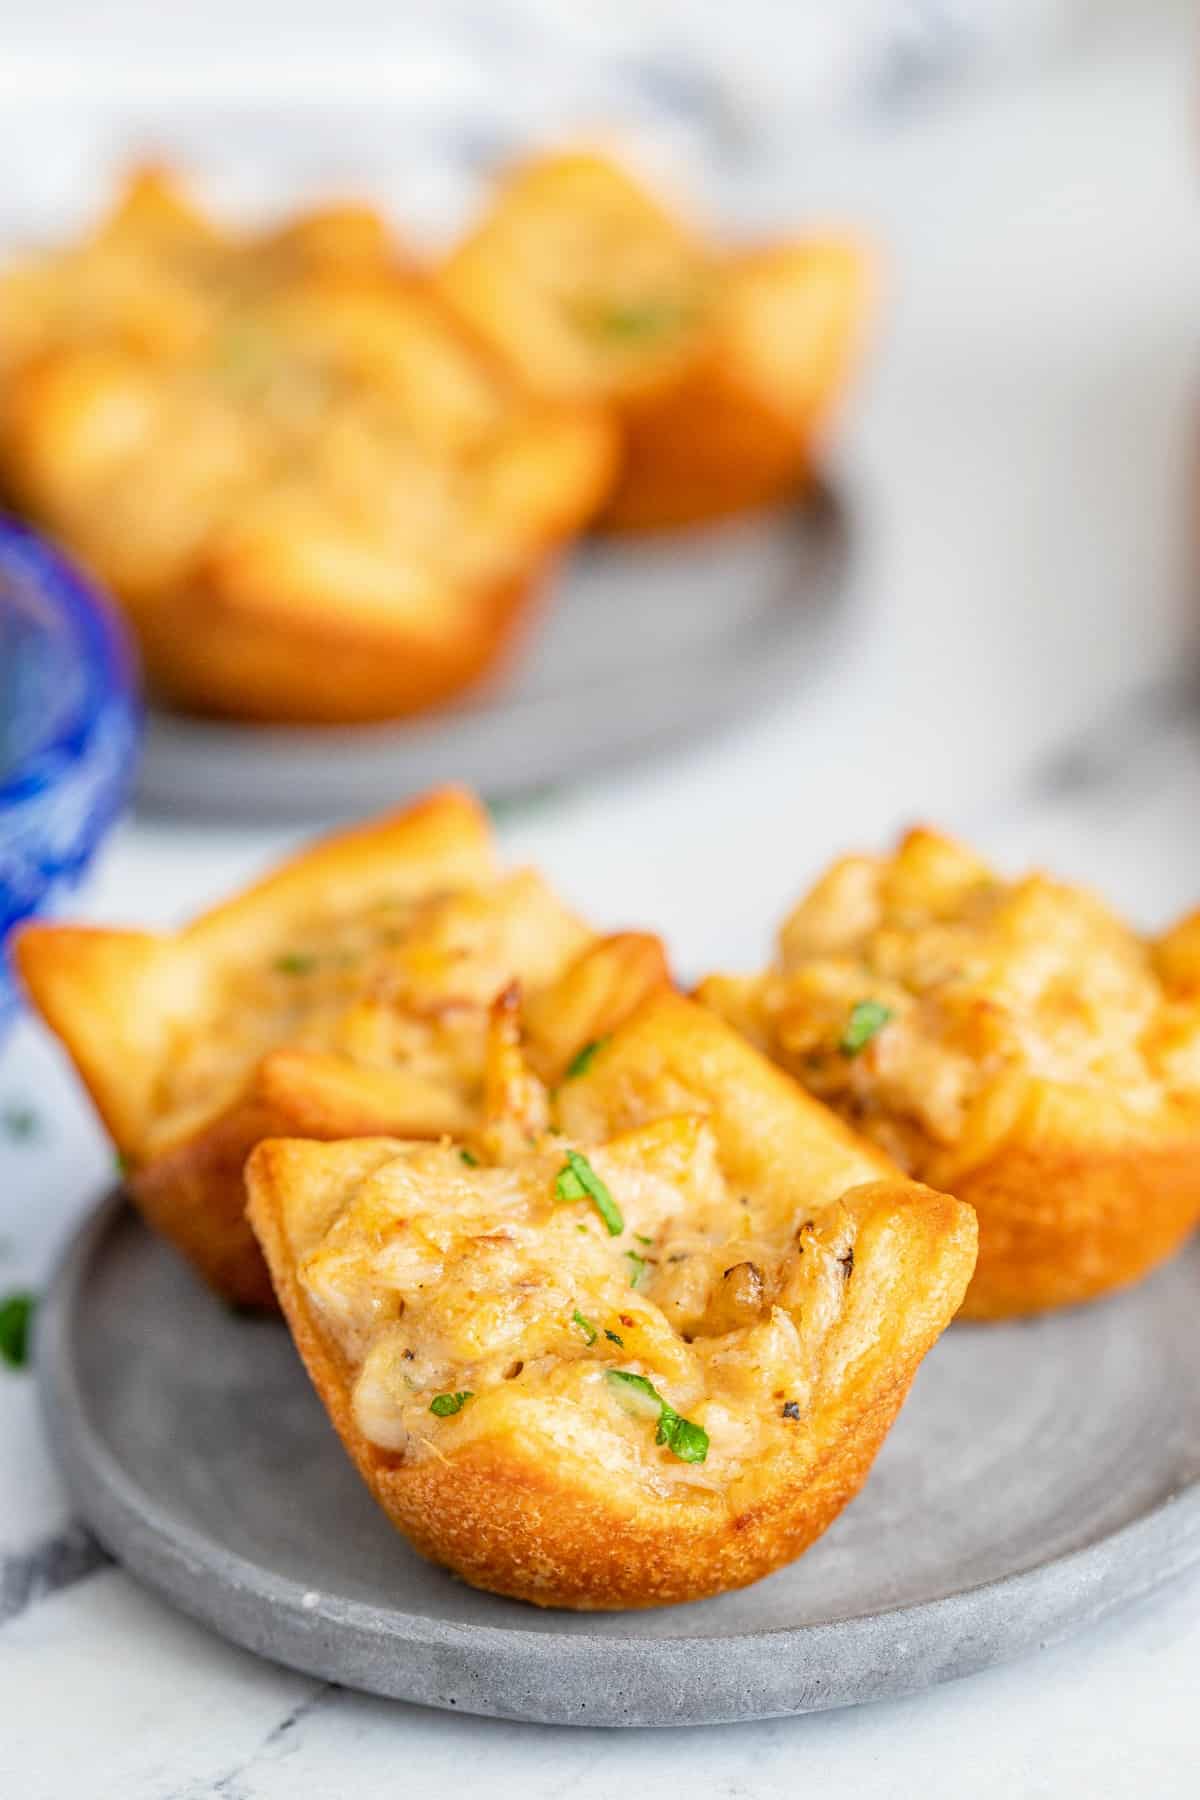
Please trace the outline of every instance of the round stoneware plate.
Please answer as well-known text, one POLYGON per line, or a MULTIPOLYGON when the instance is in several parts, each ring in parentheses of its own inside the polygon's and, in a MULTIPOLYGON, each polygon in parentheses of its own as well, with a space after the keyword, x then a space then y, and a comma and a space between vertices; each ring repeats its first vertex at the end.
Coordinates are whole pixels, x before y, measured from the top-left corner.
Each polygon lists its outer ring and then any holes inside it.
POLYGON ((822 491, 802 508, 659 538, 586 543, 573 555, 509 675, 461 707, 393 725, 347 728, 262 728, 151 711, 138 792, 147 808, 230 820, 264 818, 332 818, 369 812, 444 780, 466 781, 493 800, 588 774, 659 751, 790 694, 813 663, 845 583, 849 558, 844 512, 822 491))
POLYGON ((389 1527, 350 1467, 279 1321, 235 1315, 211 1297, 116 1195, 92 1214, 69 1249, 39 1321, 38 1361, 50 1428, 76 1504, 104 1543, 139 1578, 241 1645, 321 1677, 389 1696, 502 1717, 595 1725, 684 1724, 784 1715, 896 1695, 966 1673, 1058 1637, 1173 1576, 1200 1556, 1199 1244, 1136 1291, 1090 1308, 1011 1327, 954 1327, 931 1354, 861 1496, 801 1562, 747 1590, 690 1606, 622 1615, 549 1613, 474 1591, 419 1559, 389 1527))

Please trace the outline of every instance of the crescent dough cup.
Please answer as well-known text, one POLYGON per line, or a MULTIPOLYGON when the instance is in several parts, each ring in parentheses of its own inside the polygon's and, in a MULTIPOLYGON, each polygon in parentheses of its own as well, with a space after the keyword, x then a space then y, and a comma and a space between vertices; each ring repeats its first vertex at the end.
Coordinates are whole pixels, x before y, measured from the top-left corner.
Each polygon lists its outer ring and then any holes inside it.
POLYGON ((331 1138, 378 1133, 423 1137, 465 1133, 479 1123, 491 1007, 501 994, 510 1010, 523 983, 529 1053, 549 1077, 556 1077, 580 1047, 603 1033, 667 973, 659 940, 635 933, 599 939, 530 871, 499 873, 486 816, 470 795, 446 789, 401 812, 318 844, 173 936, 36 923, 16 939, 16 961, 35 1005, 66 1046, 128 1169, 130 1190, 149 1223, 174 1243, 218 1292, 237 1304, 274 1306, 274 1293, 244 1214, 243 1162, 254 1144, 269 1134, 331 1138))
POLYGON ((248 1163, 249 1210, 294 1337, 341 1439, 385 1513, 420 1551, 475 1585, 547 1606, 602 1609, 666 1605, 746 1584, 800 1555, 860 1488, 922 1358, 958 1308, 975 1259, 975 1222, 970 1207, 907 1181, 714 1017, 674 993, 650 997, 554 1094, 518 1103, 517 1122, 542 1124, 477 1163, 450 1147, 395 1142, 261 1143, 248 1163))
POLYGON ((1200 914, 1158 943, 1145 943, 1089 893, 1038 874, 1007 883, 966 848, 929 830, 916 830, 889 856, 852 856, 835 863, 784 923, 776 965, 754 979, 711 976, 698 991, 703 999, 913 1174, 972 1202, 980 1218, 980 1261, 962 1313, 969 1318, 1000 1318, 1088 1300, 1137 1280, 1174 1251, 1200 1218, 1200 914))
POLYGON ((803 487, 812 471, 814 437, 834 406, 858 352, 870 299, 871 277, 863 246, 845 237, 821 237, 743 249, 713 245, 682 224, 617 166, 597 155, 575 153, 541 158, 514 171, 475 230, 456 248, 438 275, 441 291, 476 333, 504 356, 533 390, 565 401, 602 402, 613 408, 623 433, 623 471, 604 514, 605 524, 620 529, 657 528, 711 519, 765 504, 803 487))
POLYGON ((199 209, 168 169, 150 165, 133 170, 109 213, 74 245, 49 253, 35 252, 7 268, 0 278, 0 370, 11 369, 34 354, 56 345, 117 341, 154 359, 191 351, 211 327, 213 306, 235 295, 274 286, 322 267, 390 270, 406 260, 383 217, 365 204, 335 203, 300 214, 274 230, 237 237, 224 233, 199 209))
POLYGON ((160 173, 137 178, 113 218, 85 244, 33 260, 0 278, 0 479, 19 507, 51 529, 121 599, 137 630, 149 679, 160 694, 184 708, 262 721, 349 722, 397 716, 442 701, 495 666, 544 588, 560 545, 595 514, 614 478, 615 429, 600 409, 534 399, 456 323, 425 281, 399 268, 382 222, 363 208, 326 209, 270 233, 233 238, 199 214, 160 173))

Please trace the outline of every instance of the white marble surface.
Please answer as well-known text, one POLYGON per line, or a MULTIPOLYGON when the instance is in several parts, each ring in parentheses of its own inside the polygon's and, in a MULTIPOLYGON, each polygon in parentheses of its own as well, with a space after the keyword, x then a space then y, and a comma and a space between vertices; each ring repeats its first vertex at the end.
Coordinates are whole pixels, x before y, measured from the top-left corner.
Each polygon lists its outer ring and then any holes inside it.
MULTIPOLYGON (((708 746, 517 813, 503 827, 512 854, 535 857, 599 919, 663 927, 684 970, 752 959, 785 899, 835 847, 878 839, 921 814, 969 832, 1011 865, 1040 858, 1097 883, 1149 925, 1200 897, 1200 709, 1189 674, 1197 587, 1188 581, 1187 508, 1200 403, 1200 259, 1193 185, 1200 153, 1190 9, 1145 7, 1133 28, 1101 37, 1036 80, 997 86, 853 136, 816 135, 786 182, 759 197, 762 214, 803 206, 863 218, 889 246, 887 327, 838 451, 862 524, 857 587, 830 658, 794 703, 708 746)), ((486 1782, 498 1799, 608 1796, 635 1781, 642 1793, 770 1797, 821 1788, 840 1797, 1195 1796, 1200 1789, 1200 1579, 1143 1603, 1068 1644, 920 1697, 823 1717, 676 1734, 567 1732, 445 1716, 345 1694, 235 1652, 145 1594, 74 1535, 37 1419, 31 1381, 0 1371, 0 1771, 20 1800, 178 1800, 451 1794, 486 1782)), ((0 1289, 40 1282, 67 1226, 108 1173, 104 1143, 49 1045, 25 1026, 0 1056, 0 1106, 32 1101, 39 1117, 33 1138, 0 1144, 0 1289)), ((160 822, 123 828, 85 898, 97 917, 166 922, 209 899, 278 849, 270 835, 196 831, 160 822)))

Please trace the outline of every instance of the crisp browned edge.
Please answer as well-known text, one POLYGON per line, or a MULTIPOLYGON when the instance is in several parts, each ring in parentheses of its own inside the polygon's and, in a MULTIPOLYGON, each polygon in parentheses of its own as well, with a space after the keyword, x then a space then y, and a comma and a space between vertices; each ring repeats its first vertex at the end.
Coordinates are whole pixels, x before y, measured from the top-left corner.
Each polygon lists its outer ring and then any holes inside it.
POLYGON ((1026 1105, 1004 1138, 985 1159, 950 1180, 954 1192, 976 1208, 980 1227, 980 1259, 962 1310, 963 1318, 997 1321, 1094 1300, 1138 1282, 1178 1250, 1200 1222, 1200 1105, 1168 1107, 1153 1131, 1130 1129, 1117 1137, 1103 1103, 1082 1106, 1072 1091, 1032 1082, 1026 1105), (1086 1115, 1095 1108, 1091 1130, 1086 1115))

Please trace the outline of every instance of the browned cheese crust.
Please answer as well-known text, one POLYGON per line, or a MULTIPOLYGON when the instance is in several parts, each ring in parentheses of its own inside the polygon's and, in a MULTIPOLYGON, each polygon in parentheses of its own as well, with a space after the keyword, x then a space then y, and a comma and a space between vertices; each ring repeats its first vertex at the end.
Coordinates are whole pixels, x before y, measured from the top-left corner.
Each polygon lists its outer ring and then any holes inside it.
POLYGON ((1177 1249, 1200 1219, 1200 928, 1190 919, 1158 943, 1143 941, 1088 892, 1040 875, 1004 882, 971 851, 929 830, 912 831, 890 857, 848 856, 831 867, 783 925, 777 963, 761 977, 709 977, 698 995, 911 1172, 975 1205, 980 1221, 980 1260, 962 1315, 995 1320, 1089 1300, 1137 1281, 1177 1249), (855 1047, 853 1019, 862 1005, 883 1009, 866 1042, 855 1047))
POLYGON ((274 1294, 244 1213, 243 1162, 264 1136, 336 1138, 373 1132, 433 1137, 467 1132, 479 1121, 489 1007, 514 978, 526 977, 532 1050, 551 1073, 668 975, 659 940, 634 932, 598 940, 530 871, 498 872, 487 817, 472 796, 448 788, 396 814, 316 844, 249 889, 170 936, 35 923, 16 939, 16 962, 35 1006, 67 1048, 128 1170, 129 1187, 148 1221, 187 1257, 216 1291, 238 1304, 274 1306, 274 1294))
POLYGON ((385 1513, 422 1553, 478 1586, 547 1606, 606 1609, 671 1604, 747 1584, 800 1555, 859 1490, 923 1357, 958 1307, 975 1259, 975 1218, 967 1205, 909 1182, 709 1014, 677 995, 650 997, 550 1099, 542 1130, 465 1168, 450 1150, 374 1142, 260 1144, 248 1164, 249 1211, 295 1341, 341 1439, 385 1513), (613 1403, 632 1371, 709 1437, 706 1456, 689 1462, 655 1439, 655 1424, 613 1403), (588 1204, 562 1204, 554 1176, 573 1146, 621 1209, 620 1232, 611 1236, 588 1204), (435 1389, 449 1396, 454 1416, 430 1416, 435 1389))

